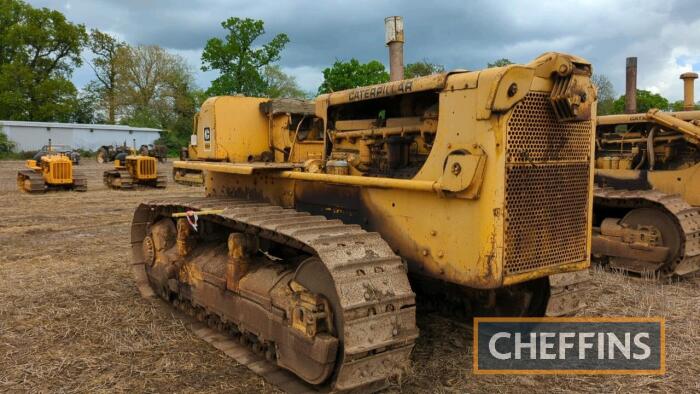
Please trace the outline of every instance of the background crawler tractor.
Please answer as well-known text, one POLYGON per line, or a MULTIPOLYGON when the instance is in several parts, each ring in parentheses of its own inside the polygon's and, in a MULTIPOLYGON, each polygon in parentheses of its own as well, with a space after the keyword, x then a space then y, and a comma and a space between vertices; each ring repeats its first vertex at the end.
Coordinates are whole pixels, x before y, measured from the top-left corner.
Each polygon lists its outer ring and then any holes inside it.
POLYGON ((698 74, 686 73, 680 76, 685 82, 685 107, 689 110, 669 113, 653 109, 646 113, 602 116, 598 116, 595 189, 593 254, 597 259, 615 268, 633 272, 660 276, 687 275, 700 270, 700 111, 694 111, 693 82, 698 74))
POLYGON ((321 95, 315 99, 312 115, 285 101, 240 97, 212 97, 203 104, 196 126, 197 156, 174 164, 178 168, 204 172, 206 197, 143 203, 134 214, 132 233, 133 269, 141 292, 147 296, 155 294, 221 330, 204 336, 217 347, 286 391, 372 391, 383 387, 406 368, 418 331, 415 322, 415 293, 434 300, 456 315, 561 315, 578 311, 589 264, 591 226, 595 92, 590 82, 591 65, 582 58, 549 52, 530 63, 472 72, 452 72, 321 95))
MULTIPOLYGON (((75 171, 73 162, 70 157, 60 153, 54 154, 49 153, 40 157, 38 160, 26 160, 26 169, 18 171, 17 179, 17 183, 19 190, 30 193, 42 193, 49 190, 73 190, 82 192, 87 190, 87 179, 82 173, 75 171)), ((49 152, 51 151, 51 141, 49 141, 49 152)))
POLYGON ((96 161, 101 164, 114 161, 117 157, 119 155, 123 153, 134 155, 139 154, 141 155, 155 157, 161 164, 167 160, 167 147, 163 145, 144 144, 140 146, 138 150, 136 149, 135 138, 133 141, 133 147, 129 147, 125 140, 123 145, 104 145, 99 148, 96 153, 96 161))
POLYGON ((120 153, 114 161, 114 169, 105 171, 103 175, 103 180, 106 185, 112 188, 119 189, 132 189, 137 185, 150 187, 165 188, 167 183, 167 176, 162 172, 158 171, 158 163, 156 158, 150 156, 138 155, 128 155, 125 153, 120 153))

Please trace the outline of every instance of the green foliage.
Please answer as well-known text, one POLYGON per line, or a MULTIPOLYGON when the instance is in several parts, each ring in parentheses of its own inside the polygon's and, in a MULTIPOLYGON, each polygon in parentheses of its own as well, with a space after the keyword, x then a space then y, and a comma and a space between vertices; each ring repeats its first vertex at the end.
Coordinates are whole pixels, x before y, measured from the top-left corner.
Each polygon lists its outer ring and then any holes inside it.
POLYGON ((117 82, 119 67, 119 56, 120 50, 127 46, 125 43, 118 40, 108 34, 92 29, 90 35, 90 39, 88 45, 94 56, 91 63, 89 63, 95 74, 96 80, 92 81, 86 88, 90 93, 91 97, 97 98, 95 110, 99 109, 106 113, 106 123, 115 124, 118 109, 117 90, 117 82))
POLYGON ((0 0, 0 118, 15 120, 54 121, 68 121, 78 104, 76 90, 70 79, 73 68, 82 65, 80 54, 87 40, 87 34, 83 25, 77 25, 67 21, 64 15, 59 12, 44 8, 38 9, 18 0, 0 0))
POLYGON ((1 131, 0 132, 0 155, 4 154, 8 154, 12 152, 14 150, 15 146, 14 142, 10 140, 9 139, 6 134, 1 131))
MULTIPOLYGON (((683 100, 679 100, 674 102, 671 104, 671 109, 674 111, 684 111, 684 102, 683 100)), ((695 103, 693 110, 700 110, 700 105, 697 104, 699 103, 695 103)))
POLYGON ((165 130, 161 138, 171 151, 178 151, 180 147, 188 144, 192 128, 194 115, 201 104, 203 95, 194 85, 192 73, 183 58, 169 53, 160 47, 151 45, 134 47, 125 46, 119 49, 117 56, 117 68, 116 91, 121 116, 120 123, 134 126, 158 128, 165 130))
POLYGON ((590 78, 597 89, 597 115, 606 115, 614 113, 614 89, 612 84, 606 76, 602 74, 595 74, 590 78))
MULTIPOLYGON (((637 89, 636 93, 637 107, 637 112, 640 113, 646 112, 651 109, 655 108, 666 111, 670 108, 669 101, 665 98, 658 94, 651 93, 650 91, 637 89)), ((624 113, 625 105, 625 95, 623 95, 613 102, 613 113, 618 114, 624 113)))
POLYGON ((192 131, 194 118, 198 109, 207 97, 204 91, 189 87, 180 98, 174 110, 177 115, 174 120, 168 126, 166 132, 162 133, 160 138, 156 143, 166 145, 170 156, 179 156, 180 148, 189 144, 190 138, 192 131))
POLYGON ((279 66, 275 65, 267 65, 263 71, 263 80, 266 87, 265 90, 265 96, 272 98, 306 98, 307 94, 299 87, 294 76, 289 75, 283 72, 279 66))
POLYGON ((513 62, 506 58, 502 58, 497 60, 492 63, 487 63, 487 68, 501 67, 509 65, 514 64, 513 62))
POLYGON ((89 124, 96 123, 106 123, 105 119, 101 117, 101 113, 98 109, 101 99, 94 91, 86 90, 78 94, 76 101, 76 105, 69 121, 75 123, 89 124))
POLYGON ((148 46, 124 47, 119 52, 117 65, 118 69, 116 86, 116 90, 122 115, 122 120, 135 125, 153 127, 165 127, 173 122, 178 110, 189 105, 183 103, 186 99, 189 90, 193 85, 193 79, 190 71, 185 61, 179 56, 169 53, 159 46, 149 45, 148 46))
POLYGON ((347 62, 337 60, 332 67, 326 68, 323 72, 324 80, 318 90, 319 94, 327 93, 364 86, 375 84, 384 83, 389 81, 389 75, 386 71, 384 66, 381 62, 374 60, 365 63, 361 63, 357 60, 353 58, 347 62))
POLYGON ((248 18, 244 19, 233 17, 221 23, 222 27, 229 32, 224 39, 216 38, 208 39, 202 54, 202 71, 218 70, 220 74, 212 83, 211 87, 207 91, 207 95, 225 95, 242 94, 248 96, 260 96, 266 94, 266 84, 262 72, 263 68, 279 60, 281 52, 289 41, 286 34, 278 34, 268 42, 259 47, 254 46, 255 41, 265 33, 263 21, 248 18))
POLYGON ((431 63, 425 59, 414 63, 407 64, 404 69, 404 77, 407 79, 435 74, 444 72, 445 70, 444 66, 439 64, 431 63))

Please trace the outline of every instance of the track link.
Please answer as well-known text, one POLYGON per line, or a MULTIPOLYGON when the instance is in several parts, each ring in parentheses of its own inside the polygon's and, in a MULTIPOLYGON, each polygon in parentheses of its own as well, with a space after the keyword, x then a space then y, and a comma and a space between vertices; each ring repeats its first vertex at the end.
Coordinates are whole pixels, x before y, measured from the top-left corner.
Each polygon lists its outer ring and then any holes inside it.
POLYGON ((187 186, 204 186, 204 177, 203 172, 199 171, 200 172, 191 171, 183 169, 173 168, 172 175, 173 179, 175 183, 187 186))
POLYGON ((32 170, 20 170, 18 173, 18 187, 24 192, 33 194, 45 192, 45 183, 42 175, 32 170))
POLYGON ((113 189, 134 189, 134 184, 133 179, 131 175, 127 170, 116 169, 114 170, 109 170, 104 172, 103 179, 104 184, 109 187, 113 189))
POLYGON ((155 187, 158 188, 166 188, 167 184, 167 174, 161 171, 157 171, 157 178, 155 183, 155 187))
MULTIPOLYGON (((332 275, 341 310, 333 313, 342 313, 344 322, 342 332, 337 335, 342 344, 332 378, 321 386, 312 386, 276 364, 275 360, 269 361, 249 349, 236 344, 232 337, 221 330, 213 331, 208 328, 195 328, 195 332, 210 343, 263 377, 269 382, 288 392, 336 392, 351 391, 372 392, 386 387, 391 378, 401 375, 410 362, 410 356, 418 331, 415 322, 415 295, 410 288, 405 266, 378 233, 369 233, 356 226, 269 204, 236 199, 195 198, 142 204, 135 213, 132 225, 133 272, 141 294, 145 297, 152 297, 158 292, 151 288, 145 264, 141 256, 142 242, 150 225, 160 218, 188 210, 224 210, 220 215, 208 215, 206 219, 225 225, 235 231, 244 232, 279 243, 318 257, 332 275)), ((227 320, 213 312, 204 312, 202 319, 223 321, 227 320)), ((197 308, 190 305, 184 309, 197 308)))
POLYGON ((82 192, 86 192, 87 190, 87 177, 81 172, 74 171, 73 176, 73 190, 75 191, 82 192))
POLYGON ((668 273, 682 276, 691 273, 700 269, 700 209, 690 205, 679 195, 671 195, 655 190, 627 190, 598 187, 594 189, 595 205, 616 208, 628 208, 653 207, 662 209, 670 213, 677 225, 682 231, 683 237, 679 257, 664 269, 668 273))

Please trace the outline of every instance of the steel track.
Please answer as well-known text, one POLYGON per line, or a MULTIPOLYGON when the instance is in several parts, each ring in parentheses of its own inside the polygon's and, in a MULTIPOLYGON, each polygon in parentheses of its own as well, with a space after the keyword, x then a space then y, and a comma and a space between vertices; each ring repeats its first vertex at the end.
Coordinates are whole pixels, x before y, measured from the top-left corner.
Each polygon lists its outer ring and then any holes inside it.
POLYGON ((692 267, 700 267, 700 208, 694 207, 689 204, 679 195, 673 195, 654 190, 627 190, 608 188, 596 188, 594 189, 595 205, 616 208, 626 208, 631 209, 643 207, 652 207, 666 211, 672 216, 682 235, 681 250, 677 259, 663 266, 664 271, 669 274, 683 275, 692 272, 692 267))
MULTIPOLYGON (((419 331, 415 324, 415 296, 410 287, 405 267, 400 257, 396 256, 379 234, 367 232, 357 226, 268 204, 235 199, 193 198, 142 204, 136 211, 132 225, 132 246, 135 256, 141 256, 142 241, 152 223, 173 213, 189 210, 224 210, 220 215, 208 215, 207 219, 224 225, 235 231, 246 232, 294 248, 304 253, 317 256, 332 275, 344 319, 343 331, 339 336, 343 346, 331 381, 321 386, 312 386, 245 346, 236 343, 235 338, 209 328, 194 326, 196 334, 281 389, 290 392, 330 392, 353 391, 372 392, 386 387, 390 379, 401 374, 410 363, 410 355, 419 331)), ((133 262, 133 270, 141 295, 151 297, 158 293, 151 288, 144 260, 137 259, 133 262)), ((227 320, 209 312, 203 319, 227 320)))

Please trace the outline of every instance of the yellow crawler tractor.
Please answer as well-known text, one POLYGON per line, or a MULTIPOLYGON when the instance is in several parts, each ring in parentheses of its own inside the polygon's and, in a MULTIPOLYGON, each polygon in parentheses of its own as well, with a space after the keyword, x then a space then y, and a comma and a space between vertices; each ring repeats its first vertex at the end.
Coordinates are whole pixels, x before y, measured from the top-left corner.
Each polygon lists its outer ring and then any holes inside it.
POLYGON ((103 181, 108 187, 116 189, 132 189, 137 185, 161 188, 165 188, 167 184, 167 176, 162 172, 158 170, 158 161, 155 157, 140 155, 128 155, 125 153, 119 153, 114 160, 114 169, 105 171, 103 175, 103 181))
POLYGON ((687 111, 668 113, 653 109, 646 113, 602 116, 598 118, 596 167, 595 214, 593 256, 614 268, 647 275, 652 274, 660 276, 687 275, 700 270, 700 111, 687 111))
POLYGON ((245 97, 212 98, 204 104, 196 126, 198 160, 176 162, 175 167, 205 172, 205 197, 142 203, 133 215, 131 265, 143 296, 157 295, 213 327, 197 329, 212 344, 279 387, 290 392, 355 390, 365 392, 380 389, 406 368, 418 333, 415 316, 416 294, 440 303, 456 315, 536 316, 569 314, 579 309, 590 261, 594 126, 596 93, 590 82, 591 65, 581 58, 548 52, 530 63, 472 72, 459 71, 341 91, 316 97, 313 114, 300 115, 284 103, 245 97))
POLYGON ((26 160, 26 169, 18 171, 17 179, 17 183, 19 190, 30 193, 41 193, 51 190, 73 190, 83 192, 87 190, 87 178, 81 173, 74 170, 73 163, 69 157, 63 154, 55 154, 49 153, 39 158, 39 160, 26 160))
POLYGON ((636 58, 628 58, 626 96, 625 109, 628 114, 598 117, 596 137, 596 159, 593 254, 594 259, 617 269, 662 277, 687 275, 700 270, 700 111, 695 110, 694 81, 699 75, 690 71, 679 76, 684 82, 684 111, 670 113, 652 109, 645 113, 636 113, 636 58))

